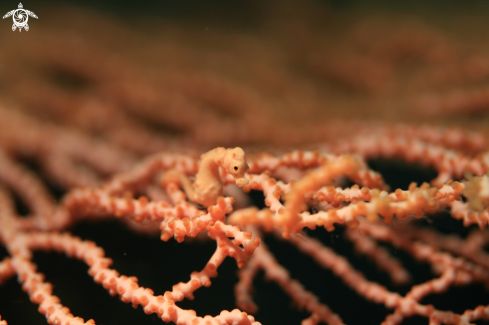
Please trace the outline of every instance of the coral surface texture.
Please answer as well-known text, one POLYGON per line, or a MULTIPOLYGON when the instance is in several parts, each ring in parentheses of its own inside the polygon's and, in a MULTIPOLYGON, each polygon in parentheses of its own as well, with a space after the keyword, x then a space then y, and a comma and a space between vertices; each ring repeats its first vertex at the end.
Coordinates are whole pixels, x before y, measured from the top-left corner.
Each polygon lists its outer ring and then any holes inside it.
POLYGON ((4 19, 0 21, 0 325, 50 324, 59 325, 147 325, 168 323, 180 325, 394 324, 489 324, 489 2, 412 1, 408 3, 312 0, 184 1, 88 1, 0 4, 4 19))

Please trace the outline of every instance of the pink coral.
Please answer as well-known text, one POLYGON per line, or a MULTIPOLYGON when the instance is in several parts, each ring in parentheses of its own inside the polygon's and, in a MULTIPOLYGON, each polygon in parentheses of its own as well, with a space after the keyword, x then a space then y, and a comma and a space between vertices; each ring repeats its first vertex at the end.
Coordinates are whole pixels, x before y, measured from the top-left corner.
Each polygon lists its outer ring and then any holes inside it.
POLYGON ((233 23, 214 22, 204 33, 199 18, 147 21, 135 28, 98 12, 69 7, 36 10, 40 23, 21 36, 0 28, 3 47, 0 52, 0 294, 0 325, 33 322, 68 325, 161 322, 192 325, 200 324, 365 323, 399 324, 423 320, 432 324, 467 324, 489 320, 488 192, 489 144, 487 140, 487 51, 460 18, 449 17, 450 26, 463 23, 458 35, 429 20, 420 23, 401 13, 367 15, 306 1, 297 4, 271 1, 232 11, 233 23), (237 28, 243 17, 248 23, 252 14, 257 25, 237 28))

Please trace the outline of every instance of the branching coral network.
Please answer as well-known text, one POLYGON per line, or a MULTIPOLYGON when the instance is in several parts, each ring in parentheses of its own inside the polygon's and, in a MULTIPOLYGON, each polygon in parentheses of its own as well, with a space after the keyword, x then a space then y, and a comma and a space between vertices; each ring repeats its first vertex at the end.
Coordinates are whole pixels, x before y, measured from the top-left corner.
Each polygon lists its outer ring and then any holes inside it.
MULTIPOLYGON (((264 307, 258 282, 263 277, 276 285, 302 315, 302 324, 348 324, 357 307, 332 290, 331 277, 363 302, 386 309, 377 322, 387 325, 420 320, 430 324, 478 324, 489 321, 489 301, 482 296, 464 310, 450 310, 429 301, 430 296, 442 295, 456 288, 478 288, 487 295, 489 288, 489 173, 489 149, 486 112, 489 53, 466 40, 463 47, 450 32, 402 17, 375 16, 365 18, 312 2, 297 4, 254 4, 260 15, 252 29, 224 29, 217 23, 206 36, 194 36, 198 23, 154 22, 159 37, 146 36, 147 28, 129 28, 101 14, 68 7, 36 12, 50 23, 28 31, 25 43, 3 31, 1 36, 10 47, 0 50, 0 242, 6 252, 0 263, 0 296, 10 295, 2 289, 15 277, 50 325, 100 324, 97 319, 84 319, 56 293, 57 289, 38 268, 34 257, 40 251, 62 253, 85 264, 90 278, 112 295, 160 321, 183 325, 222 324, 259 325, 264 307), (159 236, 160 240, 174 245, 216 243, 206 262, 167 287, 153 286, 137 275, 122 271, 96 240, 72 234, 79 224, 116 220, 141 237, 159 236), (437 175, 402 188, 393 187, 388 174, 374 167, 376 158, 432 170, 437 175), (217 306, 220 313, 206 315, 184 304, 190 300, 207 300, 217 305, 216 293, 208 293, 225 276, 234 280, 234 308, 217 306), (311 282, 297 275, 274 248, 274 242, 282 242, 308 258, 326 275, 311 282), (383 277, 382 281, 365 271, 335 243, 327 244, 323 234, 339 234, 383 277), (462 231, 440 231, 430 223, 456 223, 462 231), (410 264, 424 265, 430 275, 419 278, 410 264), (224 274, 228 260, 234 260, 238 274, 224 274), (338 310, 335 300, 349 309, 338 310)), ((0 305, 0 325, 16 323, 0 305)), ((165 266, 176 269, 176 261, 169 260, 165 266)), ((150 259, 165 259, 155 253, 150 259)), ((181 260, 197 259, 191 254, 181 260)))
MULTIPOLYGON (((118 295, 125 302, 143 306, 146 313, 156 313, 165 322, 172 321, 178 324, 235 324, 258 324, 252 316, 238 310, 224 311, 219 316, 199 318, 193 311, 179 308, 175 303, 184 299, 193 299, 193 292, 203 286, 210 286, 219 266, 227 256, 234 258, 241 270, 236 288, 237 305, 246 311, 253 312, 257 309, 251 296, 252 280, 258 269, 264 269, 268 277, 277 282, 295 302, 312 314, 303 324, 327 323, 342 324, 341 319, 298 282, 292 279, 259 239, 260 231, 277 232, 325 267, 330 269, 347 284, 367 299, 383 304, 395 312, 384 320, 386 324, 397 324, 405 317, 415 314, 428 317, 431 324, 467 324, 478 319, 489 319, 488 307, 479 306, 460 315, 438 310, 432 306, 418 303, 425 295, 446 291, 452 285, 461 285, 480 282, 488 284, 488 258, 482 247, 489 239, 486 231, 474 230, 469 236, 471 244, 462 248, 452 244, 446 248, 449 239, 428 231, 421 233, 408 224, 388 227, 394 217, 404 219, 410 215, 417 217, 448 208, 453 217, 463 219, 466 226, 475 223, 484 229, 489 219, 486 203, 489 198, 488 176, 472 177, 466 182, 446 181, 438 187, 411 185, 407 191, 398 190, 389 193, 380 175, 367 168, 360 156, 323 154, 319 152, 296 151, 282 156, 261 155, 250 161, 247 176, 251 184, 244 185, 245 192, 252 189, 263 191, 268 209, 247 208, 233 211, 234 198, 217 196, 213 192, 208 194, 210 206, 205 211, 186 201, 186 194, 178 187, 179 180, 165 178, 165 172, 177 170, 183 175, 196 173, 199 161, 182 155, 162 154, 151 158, 96 189, 76 189, 67 194, 59 206, 53 206, 45 197, 32 175, 24 173, 13 179, 11 185, 17 184, 19 193, 23 193, 35 214, 27 219, 18 219, 8 193, 2 190, 1 238, 11 256, 3 260, 1 266, 2 281, 17 274, 24 288, 51 324, 85 324, 84 320, 73 316, 52 292, 51 284, 45 282, 31 261, 33 250, 54 250, 82 260, 89 265, 89 274, 113 295, 118 295), (125 217, 140 223, 151 222, 160 224, 161 239, 166 241, 173 237, 179 242, 204 232, 217 243, 217 247, 204 269, 191 274, 188 282, 177 284, 163 295, 154 296, 152 289, 140 287, 136 278, 123 275, 109 268, 111 261, 96 244, 70 235, 53 232, 80 218, 99 218, 106 216, 125 217), (395 258, 375 243, 384 241, 407 251, 418 260, 430 263, 439 277, 416 286, 404 297, 366 279, 343 258, 314 239, 296 235, 304 228, 313 229, 320 226, 332 231, 336 224, 348 224, 348 237, 397 281, 407 281, 407 273, 395 258), (134 194, 143 192, 163 172, 164 185, 160 190, 167 200, 150 200, 144 195, 134 198, 134 194), (348 188, 330 186, 340 176, 347 176, 358 185, 348 188), (317 213, 307 213, 307 205, 313 202, 322 207, 317 213), (295 175, 296 181, 274 174, 295 175), (459 257, 443 252, 441 248, 456 252, 459 257), (464 194, 468 202, 461 202, 464 194)), ((224 183, 233 183, 234 165, 247 166, 243 155, 235 162, 216 148, 216 165, 200 164, 199 175, 217 169, 217 162, 229 167, 221 170, 224 183)), ((4 155, 2 159, 3 174, 19 173, 16 164, 4 155)), ((483 171, 487 170, 483 156, 465 163, 483 171)), ((453 177, 456 170, 455 166, 444 172, 453 177)), ((439 158, 446 158, 451 152, 445 148, 439 158)), ((461 165, 465 161, 451 160, 461 165)))

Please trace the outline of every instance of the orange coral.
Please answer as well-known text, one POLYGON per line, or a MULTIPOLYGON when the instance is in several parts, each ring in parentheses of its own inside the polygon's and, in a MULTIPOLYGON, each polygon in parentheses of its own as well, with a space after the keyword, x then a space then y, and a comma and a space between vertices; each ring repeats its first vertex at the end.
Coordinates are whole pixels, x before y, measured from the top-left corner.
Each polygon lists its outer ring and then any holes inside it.
POLYGON ((127 315, 123 304, 113 313, 97 301, 110 294, 138 309, 136 313, 178 324, 263 324, 292 322, 291 309, 272 305, 290 299, 300 312, 295 317, 304 324, 342 324, 356 321, 389 324, 425 318, 432 324, 466 324, 488 319, 489 256, 487 250, 489 144, 487 140, 487 84, 489 55, 461 18, 449 17, 450 25, 463 24, 456 34, 437 19, 418 21, 400 13, 366 15, 307 1, 297 4, 271 1, 235 11, 227 7, 234 22, 215 21, 203 30, 201 18, 145 21, 141 27, 128 28, 123 22, 100 13, 69 7, 33 9, 41 19, 23 34, 1 29, 0 77, 0 242, 2 247, 0 265, 0 324, 14 323, 28 312, 12 315, 17 303, 14 275, 49 324, 90 324, 116 321, 144 322, 127 315), (89 273, 88 282, 75 269, 43 262, 40 251, 59 252, 83 262, 89 273), (95 303, 100 314, 84 311, 74 300, 95 281, 109 293, 93 293, 79 305, 95 303), (66 294, 51 274, 58 272, 71 277, 71 284, 86 286, 66 294), (276 283, 287 299, 260 281, 263 277, 276 283), (427 174, 418 180, 407 174, 414 165, 427 174), (390 176, 389 168, 405 163, 390 176), (136 243, 141 240, 149 241, 146 247, 136 243), (435 298, 448 297, 442 304, 435 298))

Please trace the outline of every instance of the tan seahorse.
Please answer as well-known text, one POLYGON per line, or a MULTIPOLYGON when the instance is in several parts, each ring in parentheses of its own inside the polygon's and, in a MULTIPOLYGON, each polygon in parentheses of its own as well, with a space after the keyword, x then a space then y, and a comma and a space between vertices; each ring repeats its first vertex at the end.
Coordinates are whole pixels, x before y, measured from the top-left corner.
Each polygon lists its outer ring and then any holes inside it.
POLYGON ((219 173, 219 167, 221 167, 229 174, 233 176, 238 186, 241 187, 248 184, 248 179, 245 178, 245 174, 249 167, 246 162, 245 152, 239 147, 228 149, 222 147, 218 147, 202 155, 200 166, 193 183, 184 173, 176 170, 171 170, 165 173, 162 177, 162 183, 164 187, 170 182, 176 183, 180 186, 182 186, 188 197, 192 201, 207 207, 208 206, 216 204, 218 197, 223 196, 223 185, 219 173))

